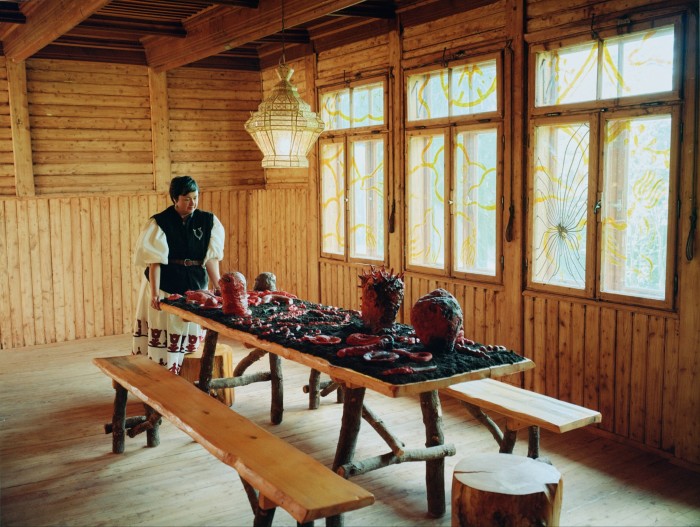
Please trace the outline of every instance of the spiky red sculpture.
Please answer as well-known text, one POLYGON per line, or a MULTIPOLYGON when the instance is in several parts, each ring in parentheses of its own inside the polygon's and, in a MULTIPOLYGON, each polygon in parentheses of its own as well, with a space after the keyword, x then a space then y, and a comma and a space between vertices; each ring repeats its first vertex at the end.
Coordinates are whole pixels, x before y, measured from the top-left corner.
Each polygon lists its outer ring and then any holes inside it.
POLYGON ((361 291, 361 318, 365 326, 369 328, 373 333, 392 327, 404 298, 404 290, 403 273, 393 274, 393 269, 388 273, 384 267, 378 269, 370 265, 370 270, 359 275, 361 291))
POLYGON ((463 314, 460 306, 454 296, 444 289, 437 289, 417 299, 418 300, 411 309, 410 319, 415 331, 416 335, 424 346, 433 353, 448 353, 453 351, 456 339, 463 325, 463 314))

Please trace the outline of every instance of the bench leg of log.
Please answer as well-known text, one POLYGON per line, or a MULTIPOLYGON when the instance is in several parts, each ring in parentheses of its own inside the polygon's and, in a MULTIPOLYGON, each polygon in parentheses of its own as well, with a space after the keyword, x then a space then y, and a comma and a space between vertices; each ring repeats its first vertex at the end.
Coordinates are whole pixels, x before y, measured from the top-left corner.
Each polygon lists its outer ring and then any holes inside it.
POLYGON ((276 510, 276 506, 262 507, 260 503, 261 498, 257 490, 244 479, 240 478, 254 514, 254 518, 253 527, 271 527, 274 516, 276 510))
POLYGON ((162 421, 161 416, 153 408, 148 405, 144 404, 146 417, 146 420, 153 423, 152 427, 147 430, 147 446, 153 448, 159 446, 160 442, 159 432, 159 428, 162 421))
POLYGON ((309 379, 308 389, 309 397, 309 409, 318 409, 320 405, 320 379, 321 373, 317 370, 311 368, 309 379))
MULTIPOLYGON (((130 429, 146 420, 146 416, 134 416, 132 417, 127 417, 125 421, 125 429, 130 429)), ((105 434, 111 434, 113 430, 113 426, 112 422, 104 424, 105 434)))
POLYGON ((503 440, 500 446, 499 453, 503 453, 512 454, 517 438, 517 430, 511 430, 506 427, 504 434, 503 440))
POLYGON ((539 427, 534 425, 529 427, 528 434, 529 434, 528 447, 528 457, 535 459, 539 458, 539 451, 540 431, 539 427))
MULTIPOLYGON (((444 456, 440 458, 426 461, 426 482, 428 505, 428 513, 433 517, 440 517, 444 515, 446 510, 445 495, 444 466, 445 468, 444 456)), ((426 432, 426 447, 430 447, 444 444, 444 435, 442 429, 442 423, 440 401, 437 390, 420 393, 421 408, 426 432)))
POLYGON ((274 424, 281 424, 283 417, 283 379, 281 359, 279 356, 269 352, 269 358, 271 378, 271 422, 274 424))
POLYGON ((112 424, 112 443, 113 453, 120 454, 124 452, 125 446, 125 439, 126 407, 128 391, 116 382, 113 383, 115 395, 112 424))
POLYGON ((208 394, 210 389, 210 385, 212 378, 215 353, 218 339, 218 332, 211 330, 207 330, 200 365, 200 370, 198 388, 208 394))

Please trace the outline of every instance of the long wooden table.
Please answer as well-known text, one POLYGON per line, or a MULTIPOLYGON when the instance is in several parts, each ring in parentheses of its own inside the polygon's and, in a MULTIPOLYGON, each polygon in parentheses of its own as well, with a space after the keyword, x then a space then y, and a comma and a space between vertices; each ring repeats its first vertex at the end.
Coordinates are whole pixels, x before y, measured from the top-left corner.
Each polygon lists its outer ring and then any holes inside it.
POLYGON ((341 429, 332 469, 347 478, 390 465, 407 461, 425 461, 428 511, 432 517, 441 517, 445 512, 444 457, 457 453, 454 445, 444 443, 438 389, 465 381, 502 376, 527 370, 535 366, 527 357, 513 364, 504 364, 462 372, 450 376, 403 384, 394 384, 350 368, 332 364, 323 358, 302 351, 260 338, 253 334, 230 327, 218 321, 173 305, 161 303, 162 310, 179 316, 185 320, 196 323, 207 329, 201 363, 199 388, 208 393, 212 379, 212 369, 216 345, 219 334, 268 352, 273 356, 287 359, 326 374, 343 387, 344 401, 341 429), (366 388, 389 397, 419 395, 426 437, 426 448, 406 450, 404 444, 384 427, 383 423, 364 403, 366 388), (371 425, 391 448, 390 453, 359 461, 353 460, 361 422, 363 418, 371 425))

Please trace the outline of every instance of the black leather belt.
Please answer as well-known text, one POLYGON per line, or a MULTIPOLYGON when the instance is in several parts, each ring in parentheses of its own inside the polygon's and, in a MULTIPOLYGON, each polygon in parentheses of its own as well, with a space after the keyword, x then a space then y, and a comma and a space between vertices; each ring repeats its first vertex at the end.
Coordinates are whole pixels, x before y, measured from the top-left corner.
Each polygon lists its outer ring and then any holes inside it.
POLYGON ((184 259, 169 259, 167 263, 172 264, 187 266, 201 266, 203 265, 203 261, 199 260, 184 259))

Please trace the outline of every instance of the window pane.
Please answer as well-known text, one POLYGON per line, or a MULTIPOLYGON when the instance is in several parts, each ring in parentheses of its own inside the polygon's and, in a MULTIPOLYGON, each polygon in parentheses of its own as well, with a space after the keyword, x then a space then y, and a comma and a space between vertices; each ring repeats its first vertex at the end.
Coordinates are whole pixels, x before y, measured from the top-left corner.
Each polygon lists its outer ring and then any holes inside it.
POLYGON ((321 104, 320 119, 324 122, 326 131, 333 130, 350 128, 351 124, 350 115, 350 89, 341 90, 322 94, 321 99, 321 104))
POLYGON ((378 260, 384 260, 384 212, 385 208, 384 171, 384 141, 381 139, 368 141, 356 141, 351 144, 351 166, 349 186, 349 208, 351 216, 349 226, 350 253, 351 257, 378 260))
POLYGON ((585 44, 536 53, 535 106, 544 106, 596 100, 597 96, 597 61, 598 47, 596 42, 590 42, 585 44))
POLYGON ((450 111, 453 116, 472 114, 483 112, 492 112, 497 110, 497 64, 495 60, 472 64, 456 68, 451 71, 451 86, 450 111))
POLYGON ((586 254, 588 174, 589 168, 589 123, 584 123, 568 124, 536 127, 535 132, 534 193, 533 200, 532 281, 541 283, 580 289, 585 288, 586 254))
POLYGON ((663 300, 665 296, 667 241, 669 214, 669 198, 671 119, 669 115, 612 120, 607 123, 604 148, 604 182, 603 197, 601 291, 663 300))
POLYGON ((344 147, 342 143, 322 143, 321 148, 321 191, 322 251, 326 253, 343 255, 345 243, 345 199, 344 176, 345 167, 344 154, 344 147))
POLYGON ((408 112, 408 121, 422 120, 448 116, 448 69, 442 69, 427 73, 415 75, 411 75, 408 80, 407 106, 408 112))
POLYGON ((444 255, 445 209, 444 196, 445 186, 444 163, 444 136, 442 134, 429 136, 413 136, 409 138, 408 149, 407 183, 408 203, 408 263, 416 265, 440 269, 444 268, 444 255))
POLYGON ((354 88, 352 94, 352 100, 353 120, 352 125, 354 128, 367 126, 380 125, 384 123, 384 94, 383 83, 378 83, 354 88))
POLYGON ((606 40, 603 47, 603 65, 602 98, 615 98, 668 91, 672 90, 674 54, 674 30, 673 25, 663 28, 646 31, 606 40))
POLYGON ((454 228, 454 266, 456 271, 496 276, 496 264, 497 162, 497 129, 461 132, 457 134, 454 149, 455 177, 454 228))

